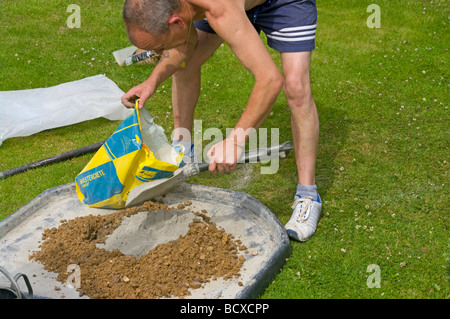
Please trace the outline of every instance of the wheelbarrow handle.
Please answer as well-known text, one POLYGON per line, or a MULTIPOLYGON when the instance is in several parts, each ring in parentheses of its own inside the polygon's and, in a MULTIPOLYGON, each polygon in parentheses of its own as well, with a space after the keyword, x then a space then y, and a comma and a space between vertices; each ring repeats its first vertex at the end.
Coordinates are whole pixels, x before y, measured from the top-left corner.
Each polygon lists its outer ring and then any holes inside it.
MULTIPOLYGON (((28 278, 25 274, 19 273, 14 276, 15 283, 16 281, 17 283, 21 276, 24 280, 28 290, 28 299, 32 299, 33 297, 33 291, 32 287, 28 278)), ((24 300, 25 296, 19 291, 20 295, 21 293, 21 298, 23 298, 24 300)))
POLYGON ((15 280, 9 273, 6 269, 0 266, 0 272, 9 280, 11 284, 11 288, 15 293, 18 299, 22 299, 22 295, 20 291, 20 289, 16 281, 15 280))
POLYGON ((12 277, 6 269, 0 266, 0 272, 4 274, 3 275, 7 277, 11 284, 10 289, 15 292, 13 293, 16 295, 17 299, 24 299, 27 297, 21 293, 20 288, 17 281, 22 276, 24 280, 28 289, 28 299, 32 299, 33 295, 33 291, 30 283, 27 276, 23 274, 19 273, 12 277))

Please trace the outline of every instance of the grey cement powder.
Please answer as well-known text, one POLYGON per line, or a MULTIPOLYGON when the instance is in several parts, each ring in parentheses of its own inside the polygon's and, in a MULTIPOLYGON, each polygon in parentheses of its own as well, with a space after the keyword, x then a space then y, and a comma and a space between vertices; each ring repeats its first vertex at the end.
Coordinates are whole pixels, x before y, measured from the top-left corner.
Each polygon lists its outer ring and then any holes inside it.
POLYGON ((189 225, 196 216, 192 212, 185 210, 162 210, 154 212, 143 212, 124 218, 121 225, 106 239, 105 244, 97 244, 97 248, 103 248, 110 251, 114 249, 119 249, 124 255, 139 257, 147 253, 158 245, 166 243, 177 239, 180 235, 184 236, 189 231, 189 225))

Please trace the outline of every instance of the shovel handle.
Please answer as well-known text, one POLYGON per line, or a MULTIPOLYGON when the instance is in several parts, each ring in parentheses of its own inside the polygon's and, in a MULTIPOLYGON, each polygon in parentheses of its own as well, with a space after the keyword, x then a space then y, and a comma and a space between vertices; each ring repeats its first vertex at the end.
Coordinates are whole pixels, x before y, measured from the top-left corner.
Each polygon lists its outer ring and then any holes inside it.
MULTIPOLYGON (((262 148, 250 150, 245 152, 238 161, 238 163, 254 163, 272 159, 279 158, 283 158, 287 157, 292 150, 293 146, 292 142, 288 141, 279 145, 268 147, 270 148, 262 148)), ((201 172, 208 170, 209 164, 208 162, 203 162, 198 164, 198 171, 201 172)))

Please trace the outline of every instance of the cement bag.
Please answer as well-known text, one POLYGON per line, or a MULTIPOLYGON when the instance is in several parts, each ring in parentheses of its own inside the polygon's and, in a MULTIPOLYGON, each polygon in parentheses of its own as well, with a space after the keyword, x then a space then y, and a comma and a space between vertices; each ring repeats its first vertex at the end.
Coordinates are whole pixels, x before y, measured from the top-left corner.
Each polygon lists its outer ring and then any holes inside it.
POLYGON ((65 83, 52 87, 0 92, 0 145, 8 138, 31 135, 44 130, 69 125, 96 118, 104 117, 110 120, 124 120, 132 111, 122 106, 121 97, 124 93, 115 83, 104 75, 97 75, 79 80, 65 83))
POLYGON ((145 182, 161 178, 167 178, 172 176, 174 171, 181 165, 184 151, 180 146, 173 147, 168 141, 162 128, 154 123, 152 118, 145 108, 139 110, 137 100, 135 110, 129 117, 125 119, 112 135, 97 152, 76 178, 76 191, 81 202, 90 207, 119 209, 124 208, 129 192, 135 187, 145 182))

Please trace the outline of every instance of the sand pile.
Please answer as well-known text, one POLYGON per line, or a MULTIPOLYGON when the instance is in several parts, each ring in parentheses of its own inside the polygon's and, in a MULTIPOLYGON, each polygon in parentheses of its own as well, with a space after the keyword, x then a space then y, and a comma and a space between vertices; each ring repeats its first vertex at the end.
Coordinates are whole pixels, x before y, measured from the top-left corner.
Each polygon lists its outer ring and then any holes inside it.
POLYGON ((106 215, 91 215, 63 221, 59 227, 44 230, 40 250, 32 252, 29 259, 42 263, 45 269, 58 274, 57 281, 67 282, 67 267, 71 264, 79 265, 81 272, 81 282, 80 295, 86 295, 91 298, 144 298, 181 297, 190 295, 189 289, 199 289, 207 282, 222 277, 226 280, 240 277, 239 271, 245 260, 240 251, 248 249, 241 242, 210 221, 206 211, 196 212, 187 209, 189 202, 175 209, 161 203, 150 201, 141 206, 129 208, 106 215))

